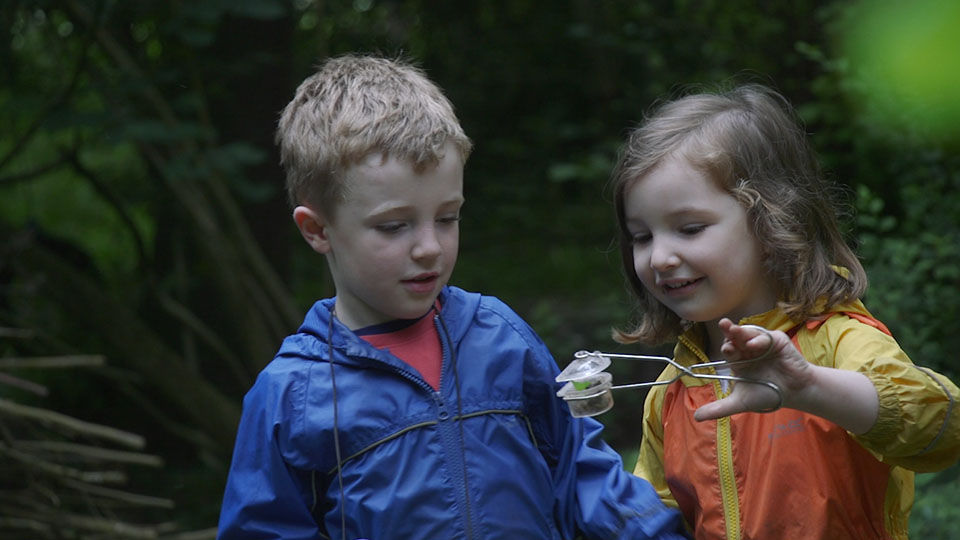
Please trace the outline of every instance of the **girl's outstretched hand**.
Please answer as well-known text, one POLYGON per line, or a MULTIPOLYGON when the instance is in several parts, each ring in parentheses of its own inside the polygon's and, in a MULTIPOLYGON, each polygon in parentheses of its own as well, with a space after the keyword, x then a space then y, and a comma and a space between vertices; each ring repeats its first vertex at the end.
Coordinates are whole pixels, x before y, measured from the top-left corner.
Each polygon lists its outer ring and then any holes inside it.
POLYGON ((737 325, 724 317, 718 324, 725 337, 721 350, 725 359, 732 363, 743 361, 747 362, 731 365, 732 372, 736 376, 769 382, 780 388, 782 395, 782 403, 775 391, 766 385, 740 382, 735 382, 731 393, 728 397, 702 406, 695 413, 694 418, 699 421, 715 419, 743 412, 762 412, 781 407, 792 407, 795 395, 814 382, 814 368, 793 345, 789 337, 783 331, 767 331, 757 327, 737 325))
POLYGON ((862 373, 815 365, 807 361, 783 331, 768 331, 757 327, 736 325, 728 319, 722 319, 718 324, 724 336, 721 352, 729 363, 750 359, 755 361, 731 365, 732 372, 738 376, 773 383, 782 391, 782 404, 775 391, 763 384, 735 382, 730 395, 725 398, 702 406, 693 414, 696 420, 701 421, 720 418, 743 412, 763 412, 779 406, 803 411, 826 419, 856 434, 866 433, 875 424, 879 410, 879 400, 876 389, 868 377, 862 373))

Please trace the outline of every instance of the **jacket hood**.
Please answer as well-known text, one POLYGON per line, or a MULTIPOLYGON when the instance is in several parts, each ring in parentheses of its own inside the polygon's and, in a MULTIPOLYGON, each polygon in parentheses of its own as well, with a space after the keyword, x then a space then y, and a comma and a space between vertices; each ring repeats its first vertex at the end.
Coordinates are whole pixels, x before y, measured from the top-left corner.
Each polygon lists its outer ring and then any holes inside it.
MULTIPOLYGON (((751 324, 761 326, 770 330, 781 330, 785 332, 800 324, 796 321, 790 318, 785 312, 778 308, 775 308, 767 312, 742 319, 738 324, 751 324)), ((866 316, 872 316, 860 300, 855 300, 851 302, 836 305, 809 319, 812 321, 825 319, 837 313, 854 313, 866 316)))

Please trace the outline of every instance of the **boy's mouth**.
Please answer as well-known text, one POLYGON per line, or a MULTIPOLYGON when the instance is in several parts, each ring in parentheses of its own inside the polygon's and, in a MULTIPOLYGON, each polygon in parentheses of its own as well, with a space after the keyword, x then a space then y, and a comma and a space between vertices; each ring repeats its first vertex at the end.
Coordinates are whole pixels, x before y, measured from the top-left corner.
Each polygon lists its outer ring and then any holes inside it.
POLYGON ((409 279, 403 280, 401 282, 414 292, 427 292, 432 291, 437 281, 439 274, 437 273, 424 273, 426 274, 421 274, 409 279))

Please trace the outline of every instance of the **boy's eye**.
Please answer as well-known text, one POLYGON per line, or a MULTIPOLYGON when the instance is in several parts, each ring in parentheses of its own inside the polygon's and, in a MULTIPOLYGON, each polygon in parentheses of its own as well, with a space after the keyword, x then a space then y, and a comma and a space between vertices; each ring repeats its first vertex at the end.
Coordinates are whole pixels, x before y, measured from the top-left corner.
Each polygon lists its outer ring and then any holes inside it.
POLYGON ((400 231, 404 226, 404 222, 388 222, 375 225, 375 229, 380 232, 385 233, 395 233, 400 231))
POLYGON ((437 222, 444 224, 452 224, 456 223, 460 221, 460 215, 451 215, 449 216, 444 216, 437 218, 437 222))

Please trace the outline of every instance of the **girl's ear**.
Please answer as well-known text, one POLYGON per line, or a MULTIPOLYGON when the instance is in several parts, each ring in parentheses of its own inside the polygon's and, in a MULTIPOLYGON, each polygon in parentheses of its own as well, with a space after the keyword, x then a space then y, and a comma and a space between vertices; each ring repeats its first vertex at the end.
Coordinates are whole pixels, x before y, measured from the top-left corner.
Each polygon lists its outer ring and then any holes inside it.
POLYGON ((328 223, 321 214, 306 206, 297 206, 293 212, 293 218, 304 239, 311 247, 315 251, 322 254, 325 254, 331 251, 327 228, 328 223))

